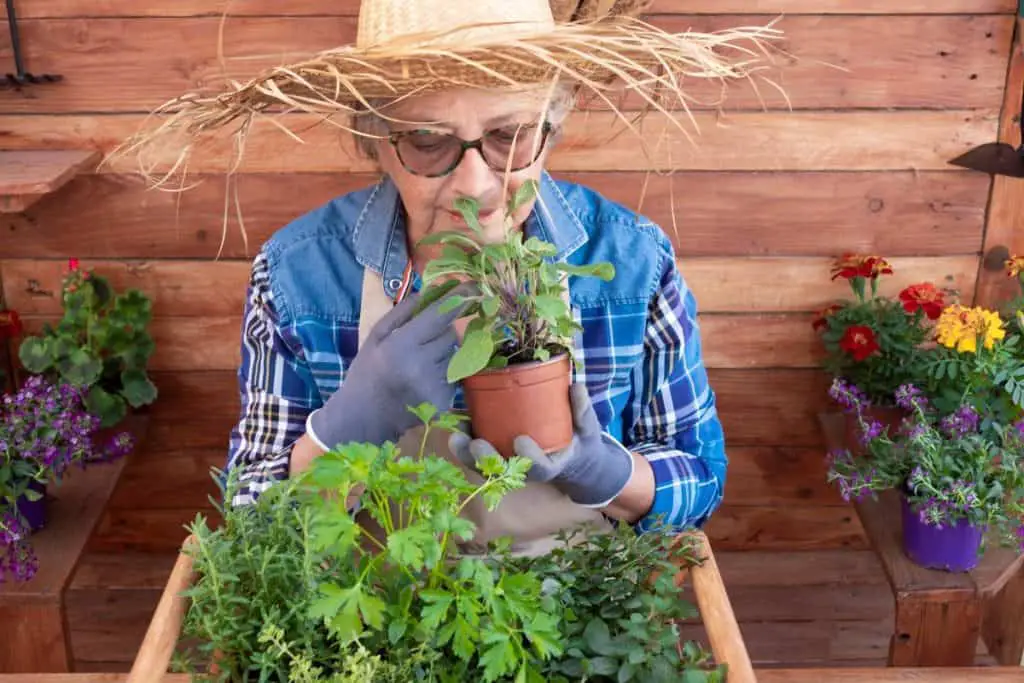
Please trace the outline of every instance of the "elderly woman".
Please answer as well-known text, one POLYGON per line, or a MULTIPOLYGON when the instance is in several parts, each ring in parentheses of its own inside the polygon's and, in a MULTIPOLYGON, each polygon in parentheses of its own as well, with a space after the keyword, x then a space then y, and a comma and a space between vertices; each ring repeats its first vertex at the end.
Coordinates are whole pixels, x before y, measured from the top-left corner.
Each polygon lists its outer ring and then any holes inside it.
MULTIPOLYGON (((441 410, 464 408, 460 387, 448 384, 444 368, 458 344, 454 313, 440 314, 437 303, 413 317, 424 267, 436 253, 417 242, 436 231, 468 229, 453 207, 456 198, 475 198, 488 239, 500 240, 507 225, 554 244, 558 259, 577 264, 611 261, 616 277, 580 293, 569 279, 569 301, 582 330, 575 343, 583 368, 574 372, 571 397, 576 433, 567 450, 546 454, 524 441, 517 453, 534 461, 523 496, 507 498, 494 512, 477 511, 475 520, 489 537, 506 533, 521 543, 549 540, 558 531, 581 522, 628 523, 641 533, 664 523, 676 529, 703 525, 723 498, 727 462, 722 428, 703 359, 695 298, 679 272, 671 244, 659 226, 584 186, 553 179, 544 168, 561 135, 581 81, 592 87, 618 77, 636 91, 676 88, 683 71, 738 75, 710 47, 727 41, 720 35, 702 45, 694 34, 671 35, 632 23, 627 15, 646 3, 597 0, 557 4, 558 17, 575 23, 556 23, 546 0, 456 3, 422 0, 418 3, 363 0, 357 45, 321 58, 347 77, 344 87, 314 81, 315 64, 291 66, 207 104, 221 113, 234 97, 252 112, 252 98, 286 92, 291 106, 312 89, 331 111, 352 114, 359 146, 380 165, 381 179, 370 187, 337 197, 272 234, 253 261, 242 330, 240 380, 241 416, 231 435, 228 468, 240 471, 242 486, 231 502, 245 505, 276 481, 306 469, 318 455, 340 443, 407 439, 416 419, 405 408, 428 400, 441 410), (413 33, 462 27, 461 33, 434 33, 430 39, 461 55, 446 64, 396 39, 413 33), (502 208, 518 187, 531 178, 539 183, 538 195, 507 221, 502 208), (385 91, 359 76, 372 66, 398 59, 402 68, 387 71, 392 82, 385 91), (379 47, 391 40, 411 51, 400 59, 379 47), (481 75, 503 70, 515 74, 516 86, 481 75), (509 44, 504 63, 494 51, 509 44), (302 74, 299 85, 280 74, 302 74), (496 30, 486 22, 511 22, 496 30), (660 65, 671 73, 651 76, 660 65)), ((459 432, 435 448, 468 471, 493 446, 459 432)))

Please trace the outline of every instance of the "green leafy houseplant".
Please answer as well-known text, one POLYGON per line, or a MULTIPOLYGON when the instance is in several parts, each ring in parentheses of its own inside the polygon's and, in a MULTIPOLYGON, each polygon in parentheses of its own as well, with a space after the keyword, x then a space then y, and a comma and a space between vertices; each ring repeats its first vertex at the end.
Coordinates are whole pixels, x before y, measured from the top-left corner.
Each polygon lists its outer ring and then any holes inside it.
MULTIPOLYGON (((451 297, 444 310, 465 306, 464 315, 470 317, 461 346, 451 359, 448 370, 448 381, 455 382, 487 369, 501 369, 513 364, 547 360, 570 350, 572 335, 579 329, 564 298, 566 275, 591 276, 608 281, 614 277, 614 266, 606 262, 579 266, 550 260, 556 253, 555 246, 536 237, 525 238, 521 230, 507 229, 504 242, 484 244, 477 201, 462 197, 454 204, 473 234, 452 230, 432 234, 420 241, 420 245, 443 244, 442 254, 426 266, 423 273, 424 289, 420 306, 424 307, 448 294, 461 280, 476 284, 478 292, 473 295, 451 297)), ((520 186, 509 203, 505 216, 509 216, 536 195, 537 183, 531 180, 520 186)))
POLYGON ((147 329, 151 319, 151 301, 140 291, 132 288, 121 294, 115 293, 108 279, 80 267, 76 259, 71 259, 62 284, 63 317, 56 325, 45 324, 41 335, 28 337, 19 346, 19 360, 29 372, 87 389, 86 408, 101 419, 101 427, 110 427, 122 421, 129 407, 137 409, 153 402, 157 396, 157 389, 147 373, 147 366, 155 345, 147 329))
MULTIPOLYGON (((320 456, 304 473, 270 487, 252 505, 222 509, 223 525, 211 531, 201 515, 191 526, 194 580, 186 595, 190 600, 181 635, 193 648, 177 653, 177 669, 198 673, 208 660, 212 679, 223 681, 364 681, 370 683, 484 681, 679 681, 721 681, 721 672, 695 644, 679 648, 674 619, 688 615, 671 578, 685 560, 686 547, 659 533, 638 535, 630 528, 567 547, 544 558, 511 557, 507 539, 492 542, 485 556, 460 555, 455 540, 472 538, 475 525, 458 514, 469 499, 480 497, 493 509, 506 493, 524 485, 529 461, 492 456, 481 463, 483 482, 474 485, 449 461, 425 452, 426 434, 417 456, 399 453, 394 445, 346 444, 320 456), (358 496, 361 512, 353 517, 348 506, 358 496)), ((437 413, 426 403, 414 410, 429 430, 455 428, 460 417, 437 413)), ((237 482, 232 474, 225 485, 229 492, 237 482)))

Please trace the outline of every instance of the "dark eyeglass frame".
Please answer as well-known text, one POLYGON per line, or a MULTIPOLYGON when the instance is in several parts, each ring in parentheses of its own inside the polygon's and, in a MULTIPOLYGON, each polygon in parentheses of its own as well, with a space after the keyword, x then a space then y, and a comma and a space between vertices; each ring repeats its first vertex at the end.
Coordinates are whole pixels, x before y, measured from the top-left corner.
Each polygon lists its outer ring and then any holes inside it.
POLYGON ((388 135, 388 140, 395 150, 396 156, 404 168, 409 172, 417 176, 434 178, 446 176, 453 172, 461 162, 466 152, 471 149, 477 149, 486 164, 493 170, 515 172, 526 168, 536 162, 547 143, 549 137, 554 127, 548 120, 542 123, 538 123, 506 126, 486 131, 483 136, 473 140, 465 140, 454 135, 423 129, 393 132, 388 135), (408 166, 402 156, 398 146, 401 140, 410 136, 424 133, 446 135, 458 141, 460 146, 459 151, 451 164, 442 172, 431 174, 417 172, 408 166), (490 162, 483 148, 483 142, 489 134, 510 127, 516 127, 520 130, 536 129, 539 125, 541 132, 541 140, 533 157, 526 163, 520 166, 508 168, 504 165, 497 167, 490 162))

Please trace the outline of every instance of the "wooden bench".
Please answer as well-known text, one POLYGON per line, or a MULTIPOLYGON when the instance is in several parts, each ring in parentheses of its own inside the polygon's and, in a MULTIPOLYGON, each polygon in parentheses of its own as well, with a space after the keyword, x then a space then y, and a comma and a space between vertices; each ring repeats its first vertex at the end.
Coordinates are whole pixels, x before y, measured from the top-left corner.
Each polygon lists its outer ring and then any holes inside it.
MULTIPOLYGON (((903 551, 900 502, 897 492, 889 491, 872 500, 854 504, 862 525, 885 573, 895 604, 895 623, 889 646, 888 665, 898 667, 927 666, 969 666, 975 663, 979 645, 983 642, 988 652, 1000 665, 1020 664, 1024 648, 1024 558, 1014 550, 991 544, 978 566, 970 572, 956 573, 925 569, 912 562, 903 551)), ((843 447, 843 416, 837 413, 820 415, 826 445, 831 449, 843 447)))
POLYGON ((68 586, 89 537, 95 528, 125 465, 126 458, 110 463, 93 466, 83 471, 74 471, 59 487, 49 486, 48 521, 45 527, 32 536, 32 544, 40 563, 38 572, 29 582, 0 582, 0 624, 4 625, 0 639, 0 672, 22 673, 71 671, 72 660, 65 618, 65 599, 68 586))

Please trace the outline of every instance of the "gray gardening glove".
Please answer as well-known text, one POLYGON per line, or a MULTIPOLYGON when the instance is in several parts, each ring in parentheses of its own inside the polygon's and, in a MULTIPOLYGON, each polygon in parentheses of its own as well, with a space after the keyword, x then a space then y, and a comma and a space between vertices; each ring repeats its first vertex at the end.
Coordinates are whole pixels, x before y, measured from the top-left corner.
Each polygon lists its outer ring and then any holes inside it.
MULTIPOLYGON (((418 418, 407 409, 423 402, 430 402, 440 411, 450 410, 456 387, 447 381, 447 364, 459 344, 453 324, 464 306, 447 313, 440 313, 439 308, 447 297, 435 302, 413 318, 414 309, 419 298, 418 294, 407 297, 378 321, 359 350, 339 388, 322 407, 311 413, 306 424, 307 432, 321 448, 330 449, 340 443, 365 442, 380 444, 388 440, 396 441, 403 432, 418 423, 418 418)), ((449 295, 466 294, 465 287, 459 287, 449 295)))
MULTIPOLYGON (((603 431, 592 405, 585 384, 574 384, 569 391, 574 420, 575 434, 570 446, 559 452, 547 454, 528 436, 518 436, 513 443, 516 455, 532 460, 533 464, 527 474, 527 481, 550 483, 562 491, 574 502, 585 507, 600 508, 606 506, 619 495, 633 474, 634 464, 633 456, 620 444, 603 431)), ((454 432, 449 439, 449 447, 455 456, 468 467, 476 468, 477 460, 496 451, 486 440, 474 439, 462 432, 454 432)))

